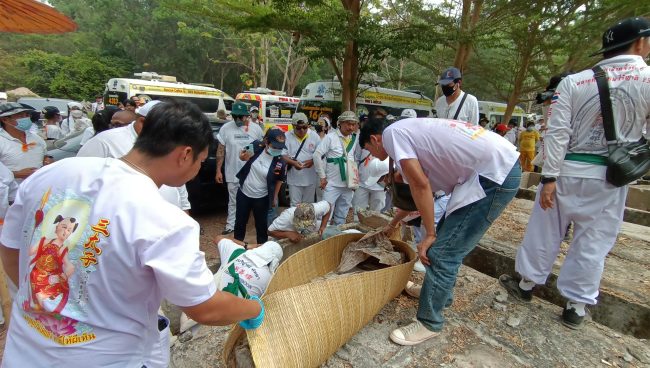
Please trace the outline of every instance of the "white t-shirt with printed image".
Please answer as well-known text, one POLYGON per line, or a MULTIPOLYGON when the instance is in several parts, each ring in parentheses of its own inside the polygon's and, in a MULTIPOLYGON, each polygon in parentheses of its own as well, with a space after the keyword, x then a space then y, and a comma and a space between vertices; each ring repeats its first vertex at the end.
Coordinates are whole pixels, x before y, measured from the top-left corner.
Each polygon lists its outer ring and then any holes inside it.
POLYGON ((244 126, 238 127, 234 121, 231 121, 222 126, 218 134, 217 139, 219 143, 225 146, 226 152, 224 163, 225 167, 225 182, 231 183, 235 183, 239 181, 236 176, 246 162, 239 159, 240 152, 249 144, 256 140, 261 140, 263 137, 263 130, 256 124, 250 123, 248 127, 244 126))
MULTIPOLYGON (((260 267, 257 266, 244 254, 235 259, 233 263, 235 270, 239 275, 240 282, 251 296, 261 296, 265 291, 270 281, 272 274, 268 265, 260 267)), ((222 267, 226 267, 231 256, 236 249, 243 249, 243 247, 228 239, 222 239, 217 245, 220 256, 222 267)), ((233 282, 234 278, 225 270, 221 277, 221 285, 227 285, 233 282)))
POLYGON ((157 313, 162 298, 178 306, 195 306, 209 299, 216 291, 212 275, 205 262, 204 253, 199 250, 199 225, 179 209, 164 200, 152 180, 116 158, 70 158, 47 166, 25 180, 19 189, 14 205, 8 211, 0 240, 5 246, 20 250, 19 290, 13 304, 12 318, 3 359, 3 367, 87 366, 128 367, 154 366, 148 360, 153 348, 160 338, 157 326, 157 313))

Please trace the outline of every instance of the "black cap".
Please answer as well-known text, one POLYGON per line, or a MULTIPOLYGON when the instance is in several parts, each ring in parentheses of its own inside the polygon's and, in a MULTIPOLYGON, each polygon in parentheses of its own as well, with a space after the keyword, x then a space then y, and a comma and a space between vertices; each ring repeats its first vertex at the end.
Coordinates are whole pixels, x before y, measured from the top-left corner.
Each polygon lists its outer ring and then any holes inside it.
POLYGON ((642 37, 646 37, 650 36, 650 20, 642 17, 626 18, 605 31, 602 37, 602 48, 589 56, 593 56, 620 48, 630 44, 642 37))
POLYGON ((42 110, 42 112, 45 118, 48 119, 49 119, 60 113, 60 111, 57 107, 53 106, 45 106, 42 110))

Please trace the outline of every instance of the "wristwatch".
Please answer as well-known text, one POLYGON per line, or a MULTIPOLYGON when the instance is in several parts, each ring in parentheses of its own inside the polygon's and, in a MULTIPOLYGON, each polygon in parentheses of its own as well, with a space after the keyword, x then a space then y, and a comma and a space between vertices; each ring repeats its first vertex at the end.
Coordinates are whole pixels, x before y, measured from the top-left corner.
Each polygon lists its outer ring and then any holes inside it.
POLYGON ((541 180, 541 184, 545 184, 549 183, 556 182, 557 178, 558 177, 546 176, 542 176, 541 180))

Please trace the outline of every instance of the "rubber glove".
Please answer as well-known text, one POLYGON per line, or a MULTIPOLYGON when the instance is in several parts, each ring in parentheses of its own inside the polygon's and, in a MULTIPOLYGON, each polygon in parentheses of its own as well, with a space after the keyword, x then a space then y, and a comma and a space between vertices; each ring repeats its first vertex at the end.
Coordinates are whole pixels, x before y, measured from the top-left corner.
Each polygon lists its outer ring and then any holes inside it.
POLYGON ((243 328, 247 330, 255 329, 259 327, 262 323, 264 319, 265 312, 264 305, 260 299, 260 298, 256 296, 253 296, 249 299, 254 300, 255 300, 260 304, 261 308, 260 314, 257 317, 239 322, 239 325, 243 328))

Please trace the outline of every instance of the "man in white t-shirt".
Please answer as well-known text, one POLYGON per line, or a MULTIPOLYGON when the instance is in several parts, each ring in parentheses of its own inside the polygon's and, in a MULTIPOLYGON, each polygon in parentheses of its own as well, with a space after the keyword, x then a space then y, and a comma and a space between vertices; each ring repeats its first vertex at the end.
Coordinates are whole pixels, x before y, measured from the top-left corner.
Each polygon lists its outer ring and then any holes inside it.
POLYGON ((326 201, 322 201, 315 203, 299 203, 297 206, 289 208, 283 211, 280 216, 275 219, 268 229, 269 235, 276 239, 288 239, 292 242, 296 243, 301 241, 305 235, 316 233, 322 236, 331 215, 331 205, 326 201))
POLYGON ((54 106, 45 106, 42 111, 45 119, 44 128, 45 138, 48 140, 57 140, 63 138, 64 136, 59 125, 61 121, 61 116, 60 112, 58 108, 54 106))
POLYGON ((3 367, 48 367, 89 365, 107 367, 162 367, 161 356, 152 354, 160 340, 156 313, 163 298, 177 305, 191 318, 200 323, 212 325, 226 325, 239 321, 246 328, 257 328, 263 320, 263 307, 260 301, 237 298, 231 294, 217 291, 214 279, 199 248, 199 225, 188 216, 181 215, 181 210, 162 199, 157 189, 160 185, 179 186, 196 175, 213 139, 210 124, 198 107, 188 102, 169 101, 151 112, 132 150, 123 158, 68 158, 40 170, 22 184, 15 201, 5 217, 6 225, 0 237, 0 254, 8 277, 19 286, 12 308, 12 317, 3 358, 3 367))
POLYGON ((0 125, 3 127, 0 130, 0 163, 4 164, 8 169, 12 171, 16 181, 20 184, 23 180, 32 174, 39 168, 50 161, 46 155, 46 143, 41 137, 29 131, 32 125, 30 118, 30 109, 18 103, 12 102, 0 105, 0 125))
POLYGON ((221 262, 221 266, 214 278, 218 289, 240 297, 256 296, 260 297, 265 291, 273 274, 279 265, 283 255, 282 247, 274 241, 269 241, 249 250, 247 245, 239 241, 221 237, 217 237, 216 242, 221 262))
POLYGON ((286 133, 286 144, 287 148, 283 154, 283 158, 288 165, 287 174, 287 184, 289 188, 290 200, 290 206, 295 207, 298 203, 307 202, 314 202, 316 190, 319 180, 313 165, 313 155, 320 142, 320 137, 313 131, 309 129, 309 121, 306 115, 302 113, 295 113, 292 117, 293 130, 286 133))
POLYGON ((384 208, 386 199, 385 187, 379 183, 380 179, 389 172, 388 160, 380 160, 375 157, 368 151, 364 149, 361 152, 361 159, 358 163, 359 167, 360 186, 355 191, 352 203, 355 210, 355 217, 357 211, 367 209, 378 212, 384 208))
MULTIPOLYGON (((146 116, 161 100, 152 100, 140 108, 137 119, 129 125, 124 127, 116 128, 101 132, 90 139, 83 145, 77 154, 77 157, 106 157, 120 158, 130 151, 143 127, 146 116)), ((159 189, 162 196, 171 203, 177 206, 188 213, 191 208, 185 184, 175 189, 174 188, 164 185, 159 189)), ((131 115, 131 112, 124 112, 124 115, 131 115)))
MULTIPOLYGON (((421 292, 417 320, 410 325, 393 331, 390 336, 391 340, 402 345, 415 345, 438 335, 444 326, 443 309, 451 298, 458 270, 464 258, 476 245, 482 236, 514 197, 519 187, 521 176, 517 150, 502 137, 479 126, 454 120, 425 118, 400 120, 388 126, 381 120, 370 121, 361 129, 360 144, 378 158, 383 160, 390 156, 394 162, 402 180, 409 185, 413 200, 421 216, 424 235, 417 247, 419 258, 427 268, 421 292), (445 215, 438 225, 438 233, 434 225, 434 194, 437 190, 451 194, 445 215)), ((402 216, 396 216, 386 228, 389 233, 409 213, 405 211, 402 216)))
POLYGON ((60 126, 62 133, 66 136, 76 134, 82 132, 87 128, 92 126, 91 120, 87 118, 84 113, 82 104, 75 102, 68 102, 68 114, 67 118, 62 121, 60 126))
POLYGON ((236 176, 246 162, 239 159, 239 155, 241 151, 254 141, 263 139, 263 132, 258 124, 251 124, 249 111, 247 105, 242 102, 235 102, 232 107, 231 114, 234 120, 229 122, 222 126, 217 137, 219 144, 217 151, 216 183, 224 183, 224 174, 229 194, 227 223, 222 235, 226 235, 234 232, 236 213, 236 206, 237 194, 240 186, 238 178, 236 176), (225 169, 222 174, 222 167, 225 161, 225 169))
POLYGON ((338 128, 330 132, 324 137, 314 153, 313 158, 315 168, 320 180, 320 187, 324 190, 322 199, 333 205, 332 224, 337 225, 345 223, 351 204, 354 190, 348 187, 347 176, 354 174, 349 172, 346 162, 350 161, 354 163, 356 158, 359 154, 360 148, 357 142, 358 119, 355 112, 345 111, 338 117, 338 128))
POLYGON ((461 90, 462 76, 459 69, 452 67, 445 70, 441 75, 438 82, 442 90, 443 94, 435 103, 435 107, 438 118, 458 120, 478 125, 479 119, 479 112, 478 101, 476 97, 461 90))

